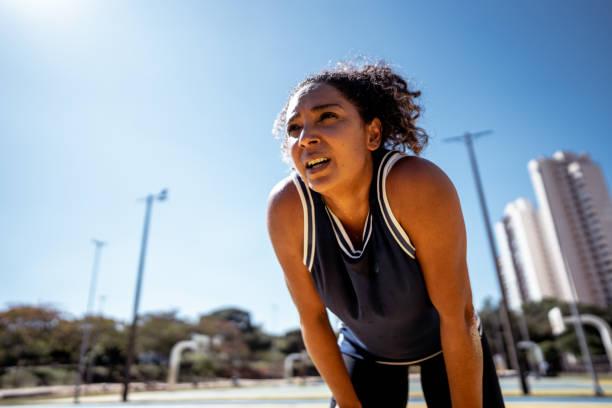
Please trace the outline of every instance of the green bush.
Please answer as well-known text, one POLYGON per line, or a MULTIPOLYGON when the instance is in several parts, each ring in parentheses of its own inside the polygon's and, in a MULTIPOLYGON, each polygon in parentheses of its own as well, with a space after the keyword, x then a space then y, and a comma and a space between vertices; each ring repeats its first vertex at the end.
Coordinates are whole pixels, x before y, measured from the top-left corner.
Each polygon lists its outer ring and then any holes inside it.
POLYGON ((25 368, 16 367, 12 367, 7 370, 5 374, 0 377, 0 381, 2 388, 11 388, 26 387, 30 387, 38 385, 38 379, 29 369, 25 368))
POLYGON ((137 366, 140 379, 143 381, 166 381, 167 371, 165 367, 159 365, 151 364, 140 364, 137 366))
POLYGON ((39 367, 34 367, 30 369, 34 375, 38 380, 38 385, 60 385, 73 384, 75 379, 75 371, 64 368, 60 368, 48 366, 43 366, 39 367))

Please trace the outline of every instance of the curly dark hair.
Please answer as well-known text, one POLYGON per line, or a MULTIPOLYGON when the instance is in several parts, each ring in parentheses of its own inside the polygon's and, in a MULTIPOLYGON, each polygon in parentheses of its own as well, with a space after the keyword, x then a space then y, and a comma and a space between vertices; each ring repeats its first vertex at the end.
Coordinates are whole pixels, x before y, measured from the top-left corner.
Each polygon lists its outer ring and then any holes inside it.
POLYGON ((305 86, 320 83, 331 85, 342 93, 344 97, 355 105, 364 123, 370 123, 374 118, 378 118, 382 124, 382 141, 381 146, 391 149, 402 151, 411 150, 415 155, 419 155, 427 144, 429 137, 423 129, 417 126, 416 122, 422 111, 422 107, 416 103, 416 99, 421 95, 420 91, 410 89, 407 82, 386 63, 381 63, 358 65, 352 62, 340 62, 333 69, 325 70, 307 77, 292 90, 287 101, 275 120, 273 128, 273 134, 282 139, 282 150, 285 157, 287 156, 286 135, 286 117, 289 101, 294 94, 305 86))

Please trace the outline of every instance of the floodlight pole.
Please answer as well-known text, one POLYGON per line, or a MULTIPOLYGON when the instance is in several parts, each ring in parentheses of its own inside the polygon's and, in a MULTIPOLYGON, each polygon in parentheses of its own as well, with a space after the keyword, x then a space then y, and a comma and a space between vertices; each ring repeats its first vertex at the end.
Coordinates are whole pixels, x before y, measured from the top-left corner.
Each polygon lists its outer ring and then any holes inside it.
POLYGON ((490 130, 473 133, 467 132, 461 136, 451 137, 442 139, 447 142, 464 142, 468 150, 472 171, 476 185, 488 240, 498 280, 502 300, 501 315, 501 321, 508 349, 508 355, 511 365, 519 371, 519 377, 522 391, 524 395, 528 395, 530 391, 523 365, 519 361, 516 349, 515 337, 512 330, 509 315, 509 310, 507 298, 501 274, 497 251, 494 241, 490 221, 488 208, 486 202, 473 144, 473 139, 487 135, 493 132, 490 130))
POLYGON ((95 246, 94 259, 86 312, 83 324, 83 335, 80 349, 79 358, 78 369, 75 381, 74 398, 74 403, 79 403, 80 391, 80 386, 85 372, 86 362, 86 355, 90 340, 92 328, 90 323, 86 321, 92 314, 95 295, 101 250, 106 243, 99 240, 93 239, 92 241, 95 246))
POLYGON ((130 370, 133 363, 138 319, 138 312, 145 261, 149 230, 150 221, 153 202, 156 200, 163 201, 167 198, 167 188, 156 194, 149 194, 145 199, 146 207, 141 246, 138 270, 133 309, 133 318, 129 334, 127 352, 127 356, 123 382, 122 401, 127 402, 128 398, 130 378, 130 370))

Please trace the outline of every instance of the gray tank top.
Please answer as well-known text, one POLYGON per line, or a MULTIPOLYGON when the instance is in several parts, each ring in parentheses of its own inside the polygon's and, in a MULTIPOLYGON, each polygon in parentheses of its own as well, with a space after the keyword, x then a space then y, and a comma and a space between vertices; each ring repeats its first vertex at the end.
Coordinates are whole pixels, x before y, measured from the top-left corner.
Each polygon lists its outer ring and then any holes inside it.
POLYGON ((380 149, 373 153, 373 175, 369 196, 370 212, 365 223, 361 248, 354 247, 340 221, 327 206, 320 195, 306 186, 297 173, 292 176, 300 196, 304 212, 304 263, 311 273, 318 292, 327 308, 341 320, 339 343, 341 352, 357 358, 366 358, 389 364, 413 364, 441 353, 439 317, 429 298, 415 249, 408 236, 394 216, 388 202, 385 187, 386 178, 393 165, 405 155, 399 152, 380 149))

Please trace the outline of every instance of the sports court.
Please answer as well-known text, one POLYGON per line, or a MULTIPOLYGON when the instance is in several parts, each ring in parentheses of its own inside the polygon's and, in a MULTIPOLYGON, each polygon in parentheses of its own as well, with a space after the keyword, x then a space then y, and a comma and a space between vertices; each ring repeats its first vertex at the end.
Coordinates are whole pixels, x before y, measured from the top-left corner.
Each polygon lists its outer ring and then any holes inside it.
MULTIPOLYGON (((131 392, 129 404, 122 404, 118 393, 83 396, 80 404, 87 407, 108 408, 123 406, 145 406, 149 408, 171 407, 176 408, 203 406, 213 408, 236 408, 240 407, 273 408, 327 408, 329 399, 329 389, 319 380, 310 379, 306 382, 288 383, 284 381, 242 381, 240 387, 204 388, 183 389, 174 391, 153 391, 131 392)), ((600 407, 612 407, 612 377, 604 377, 600 382, 607 396, 598 398, 592 396, 592 385, 587 377, 571 377, 531 379, 532 395, 528 397, 521 396, 516 378, 501 378, 507 408, 518 408, 570 407, 575 408, 600 407)), ((0 403, 4 406, 47 408, 73 407, 72 398, 56 398, 8 403, 0 403)), ((410 376, 410 398, 409 407, 422 408, 426 407, 420 387, 418 376, 410 376)))

